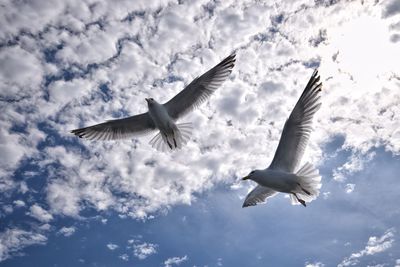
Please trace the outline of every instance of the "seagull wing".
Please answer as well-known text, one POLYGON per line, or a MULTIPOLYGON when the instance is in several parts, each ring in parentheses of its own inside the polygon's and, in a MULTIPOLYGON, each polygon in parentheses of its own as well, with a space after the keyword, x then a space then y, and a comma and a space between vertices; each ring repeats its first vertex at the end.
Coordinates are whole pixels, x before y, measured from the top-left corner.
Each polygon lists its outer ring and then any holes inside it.
POLYGON ((265 203, 267 198, 273 197, 274 195, 278 193, 278 192, 267 187, 261 186, 262 185, 258 185, 247 195, 242 207, 254 206, 261 203, 265 203))
POLYGON ((141 114, 121 119, 114 120, 110 120, 103 123, 91 126, 73 130, 70 132, 81 138, 84 138, 92 140, 113 140, 122 139, 137 135, 144 134, 150 131, 155 129, 155 125, 149 114, 147 112, 141 114))
POLYGON ((311 132, 312 130, 312 120, 314 115, 320 107, 320 92, 323 84, 319 82, 320 78, 316 69, 310 79, 301 96, 288 119, 286 121, 282 133, 279 144, 272 162, 269 168, 272 169, 277 169, 293 173, 297 167, 301 160, 311 132))
POLYGON ((174 97, 164 104, 170 116, 175 120, 197 107, 205 101, 227 78, 231 72, 235 62, 235 54, 233 53, 222 61, 217 65, 205 73, 201 76, 196 78, 183 90, 174 97))

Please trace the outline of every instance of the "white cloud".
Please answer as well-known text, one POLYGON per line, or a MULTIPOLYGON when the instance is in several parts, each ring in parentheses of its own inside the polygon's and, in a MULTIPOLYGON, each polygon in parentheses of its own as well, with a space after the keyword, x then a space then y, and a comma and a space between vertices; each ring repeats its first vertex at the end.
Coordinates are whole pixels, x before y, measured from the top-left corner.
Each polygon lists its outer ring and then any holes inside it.
POLYGON ((118 248, 119 246, 115 244, 111 243, 109 243, 108 245, 107 243, 107 248, 111 250, 114 250, 118 248))
POLYGON ((157 245, 150 243, 143 243, 139 244, 134 244, 133 248, 134 250, 133 252, 134 256, 141 260, 143 260, 150 256, 151 255, 156 253, 157 252, 156 247, 157 249, 157 245))
POLYGON ((5 260, 9 258, 14 254, 22 249, 27 246, 37 244, 45 244, 47 238, 43 235, 39 233, 31 232, 27 231, 17 228, 13 228, 9 229, 6 229, 4 232, 0 233, 0 262, 5 260))
MULTIPOLYGON (((303 63, 319 57, 325 86, 323 102, 306 157, 313 159, 322 159, 320 146, 336 134, 346 134, 343 148, 359 150, 361 155, 379 143, 394 152, 400 151, 400 137, 392 114, 397 114, 399 95, 396 89, 396 80, 382 74, 382 63, 390 59, 385 52, 376 53, 380 63, 372 69, 374 79, 382 82, 367 92, 355 86, 365 75, 350 78, 349 73, 360 67, 345 63, 346 43, 352 43, 351 34, 340 35, 342 29, 350 30, 366 20, 382 34, 387 34, 391 22, 379 21, 380 13, 367 4, 363 6, 352 4, 342 12, 334 12, 343 4, 339 3, 334 7, 313 6, 305 2, 284 2, 280 8, 251 2, 245 4, 230 2, 216 3, 212 12, 202 7, 203 1, 165 7, 165 3, 113 4, 102 3, 90 8, 87 4, 72 1, 69 6, 69 14, 63 14, 64 2, 59 2, 51 15, 43 2, 29 8, 37 8, 44 4, 43 18, 25 29, 32 31, 33 37, 23 45, 18 44, 3 51, 3 57, 12 57, 13 62, 25 70, 23 76, 3 75, 3 85, 20 82, 27 86, 23 95, 33 96, 29 100, 16 103, 3 116, 6 123, 0 139, 4 150, 11 156, 3 159, 3 169, 14 170, 24 157, 33 158, 43 167, 51 172, 46 189, 48 202, 52 213, 77 217, 87 203, 99 210, 114 209, 119 213, 138 218, 146 218, 152 213, 178 203, 192 203, 194 193, 209 189, 221 181, 229 181, 256 166, 265 166, 275 150, 282 126, 311 72, 303 63), (46 135, 33 142, 24 142, 34 137, 10 132, 14 121, 30 121, 29 132, 36 128, 38 123, 46 121, 51 129, 64 138, 76 141, 67 132, 76 127, 147 110, 144 99, 150 95, 164 102, 182 89, 184 85, 216 63, 237 47, 237 64, 229 80, 202 107, 181 121, 193 121, 196 127, 191 143, 178 153, 161 154, 146 145, 150 137, 139 138, 139 143, 128 141, 102 143, 85 141, 80 142, 88 151, 74 145, 66 150, 64 145, 38 150, 37 145, 46 135), (53 28, 42 34, 42 39, 34 38, 36 33, 48 24, 61 25, 69 30, 53 28), (146 9, 145 14, 130 21, 122 19, 141 6, 146 9), (309 41, 320 33, 322 28, 326 40, 313 47, 309 41), (45 74, 60 76, 45 88, 41 87, 45 74), (98 87, 102 84, 108 84, 110 99, 103 101, 104 94, 98 87), (45 62, 45 49, 54 49, 53 62, 45 62), (285 23, 280 24, 273 18, 282 14, 285 23), (341 46, 343 51, 333 61, 332 57, 341 46), (74 75, 62 80, 63 74, 65 70, 74 75), (162 80, 172 75, 181 79, 169 81, 162 80), (118 198, 116 193, 129 194, 129 198, 118 198), (30 111, 19 117, 17 110, 26 110, 30 111), (154 17, 151 12, 160 8, 158 15, 154 17), (97 65, 86 72, 89 63, 97 65), (61 166, 54 169, 53 162, 58 162, 61 166), (88 22, 96 22, 86 28, 88 22), (328 16, 330 20, 320 20, 328 16)), ((336 179, 345 179, 348 169, 346 165, 334 174, 336 179)), ((15 27, 25 27, 25 18, 17 15, 15 27)), ((3 30, 3 36, 9 36, 5 32, 17 34, 19 30, 8 28, 3 30)), ((382 38, 380 46, 390 48, 390 40, 382 38)), ((383 66, 397 73, 396 65, 383 66)), ((7 188, 13 188, 13 181, 6 180, 7 188)), ((34 16, 25 6, 21 11, 34 16)), ((363 40, 369 40, 370 36, 362 35, 363 40)), ((366 159, 360 156, 360 163, 366 159)))
POLYGON ((48 222, 52 220, 53 218, 53 217, 48 211, 44 209, 40 206, 36 204, 35 204, 31 206, 30 209, 29 215, 33 217, 42 222, 48 222))
POLYGON ((25 202, 21 200, 14 200, 13 202, 16 207, 24 207, 25 206, 25 202))
POLYGON ((188 258, 186 254, 185 256, 181 257, 176 257, 168 258, 168 259, 164 261, 164 267, 171 267, 173 265, 179 265, 184 262, 188 260, 188 258))
POLYGON ((63 227, 57 232, 60 234, 65 235, 63 236, 68 237, 74 234, 76 230, 77 229, 73 226, 69 227, 63 227))
POLYGON ((13 209, 12 205, 3 205, 2 208, 5 212, 6 213, 8 214, 13 212, 14 209, 13 209))
POLYGON ((126 254, 121 254, 119 257, 120 259, 124 261, 128 261, 129 260, 129 256, 126 254))
POLYGON ((10 99, 18 99, 21 97, 26 97, 30 93, 34 92, 37 93, 40 89, 40 84, 42 81, 44 73, 41 66, 41 63, 34 53, 24 50, 18 46, 6 47, 0 50, 0 96, 5 97, 10 97, 10 99))
POLYGON ((320 262, 310 263, 307 262, 305 265, 305 267, 322 267, 326 266, 324 264, 320 262))
POLYGON ((359 153, 355 153, 351 155, 347 162, 346 162, 341 166, 333 170, 333 177, 336 181, 341 182, 345 181, 348 177, 364 169, 364 166, 374 158, 376 153, 374 152, 370 152, 372 153, 365 153, 367 154, 359 153))
POLYGON ((2 9, 0 39, 4 46, 0 52, 0 154, 8 156, 0 158, 0 192, 20 189, 26 194, 29 190, 27 181, 17 182, 11 176, 25 158, 46 174, 45 194, 50 213, 38 207, 29 212, 44 222, 57 215, 76 217, 88 206, 100 211, 111 209, 123 216, 146 219, 156 212, 178 204, 189 204, 195 199, 194 194, 205 191, 222 182, 229 183, 255 167, 266 166, 273 155, 285 120, 314 68, 306 65, 313 61, 319 62, 324 85, 322 107, 317 116, 306 157, 310 161, 323 163, 324 156, 320 148, 336 135, 344 136, 343 148, 353 152, 348 161, 334 171, 333 178, 340 181, 361 170, 372 159, 370 149, 381 146, 395 154, 400 154, 400 134, 396 114, 400 114, 399 71, 398 62, 400 47, 390 37, 398 33, 396 1, 374 4, 370 3, 344 2, 330 6, 308 1, 283 1, 280 6, 252 1, 243 2, 221 1, 210 4, 205 1, 184 2, 179 5, 165 1, 101 2, 93 5, 80 1, 57 1, 51 4, 38 0, 20 5, 16 2, 5 4, 2 9), (192 121, 195 126, 192 139, 183 150, 163 155, 146 144, 150 137, 114 142, 79 141, 68 133, 70 129, 146 110, 145 97, 151 96, 164 102, 181 90, 183 86, 215 64, 237 48, 237 63, 229 80, 198 110, 181 120, 192 121), (143 16, 129 17, 130 12, 144 11, 143 16), (106 84, 110 91, 105 93, 98 87, 106 84), (16 132, 15 125, 25 129, 16 132), (8 48, 6 42, 14 43, 8 48), (365 31, 365 22, 370 30, 365 31))
POLYGON ((383 14, 381 14, 385 17, 390 17, 400 13, 400 4, 398 1, 394 0, 388 0, 390 1, 385 1, 385 6, 383 10, 383 14))
POLYGON ((355 184, 346 184, 345 188, 345 192, 348 193, 348 194, 353 192, 355 188, 355 184))
POLYGON ((374 236, 370 237, 365 248, 359 252, 353 253, 348 257, 346 258, 338 265, 339 267, 350 266, 358 264, 361 257, 370 256, 379 253, 381 253, 392 247, 393 244, 395 240, 394 238, 395 230, 393 229, 389 229, 380 237, 376 237, 374 236))

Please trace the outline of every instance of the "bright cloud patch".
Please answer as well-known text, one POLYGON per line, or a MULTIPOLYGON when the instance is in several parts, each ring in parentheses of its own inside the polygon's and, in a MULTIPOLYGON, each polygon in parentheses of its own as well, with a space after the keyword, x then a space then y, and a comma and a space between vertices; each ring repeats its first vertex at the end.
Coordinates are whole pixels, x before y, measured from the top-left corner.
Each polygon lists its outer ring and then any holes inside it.
POLYGON ((72 226, 73 227, 63 227, 57 232, 65 236, 66 237, 68 237, 74 234, 76 230, 76 228, 72 226))
MULTIPOLYGON (((253 168, 267 165, 276 148, 284 122, 314 68, 319 68, 324 85, 321 109, 317 115, 305 158, 322 166, 329 160, 322 148, 338 137, 344 138, 339 150, 350 153, 349 160, 334 167, 332 177, 324 177, 324 182, 344 182, 343 192, 358 192, 358 184, 348 179, 375 159, 373 149, 380 147, 396 155, 400 155, 399 104, 400 71, 398 61, 400 54, 399 3, 395 0, 378 2, 368 1, 283 1, 279 4, 256 1, 161 1, 89 2, 72 0, 68 1, 5 1, 0 12, 0 139, 0 192, 3 198, 2 217, 26 215, 24 229, 14 228, 11 218, 4 227, 3 237, 14 241, 2 246, 2 260, 25 246, 47 241, 43 227, 50 231, 59 218, 84 219, 89 210, 96 213, 115 212, 122 217, 146 220, 179 204, 191 204, 198 195, 221 184, 230 184, 253 168), (145 97, 152 97, 161 102, 167 101, 194 79, 233 51, 237 52, 237 63, 227 81, 197 110, 181 120, 195 123, 192 138, 186 147, 176 153, 162 154, 148 146, 149 136, 114 142, 101 142, 80 140, 68 132, 73 129, 146 111, 145 97)), ((156 245, 149 243, 135 244, 134 256, 140 259, 156 253, 156 245)), ((73 235, 75 228, 65 227, 58 231, 65 236, 73 235)), ((334 193, 322 192, 327 200, 335 197, 334 193)), ((120 254, 121 261, 129 260, 128 254, 120 254)), ((248 185, 234 184, 238 190, 248 185)))
POLYGON ((393 229, 389 229, 380 237, 376 237, 374 236, 370 237, 366 246, 364 249, 358 252, 352 254, 348 257, 343 260, 338 266, 342 267, 345 266, 351 266, 356 265, 361 257, 374 255, 374 254, 383 252, 384 251, 392 247, 394 240, 395 230, 393 229))
POLYGON ((14 254, 22 249, 27 246, 35 244, 44 244, 48 239, 43 235, 38 233, 30 232, 17 228, 13 228, 11 229, 6 229, 4 232, 0 233, 0 261, 3 261, 10 257, 14 254))
POLYGON ((184 262, 188 260, 188 258, 186 254, 185 256, 181 257, 176 257, 168 258, 168 259, 164 261, 164 267, 172 267, 174 265, 179 265, 184 262))
POLYGON ((150 243, 143 243, 139 244, 134 244, 133 247, 134 251, 133 252, 134 256, 141 260, 143 260, 150 256, 151 255, 156 253, 157 252, 156 247, 157 249, 157 245, 150 243))
POLYGON ((111 243, 109 243, 108 245, 107 243, 107 248, 111 250, 114 250, 118 248, 119 246, 115 244, 111 243))
POLYGON ((30 212, 29 214, 33 217, 42 222, 48 222, 52 220, 53 218, 53 216, 47 211, 40 206, 36 204, 34 204, 34 205, 30 207, 30 212))

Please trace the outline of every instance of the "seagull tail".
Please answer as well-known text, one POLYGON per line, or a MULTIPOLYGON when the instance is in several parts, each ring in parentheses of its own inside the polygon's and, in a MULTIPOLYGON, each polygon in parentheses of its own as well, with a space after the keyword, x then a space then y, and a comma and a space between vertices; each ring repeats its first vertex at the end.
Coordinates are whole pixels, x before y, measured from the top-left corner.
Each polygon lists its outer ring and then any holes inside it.
MULTIPOLYGON (((307 163, 298 170, 296 174, 297 178, 298 186, 295 192, 298 196, 298 197, 306 202, 310 202, 318 197, 321 186, 321 177, 318 170, 310 163, 307 163)), ((293 205, 300 204, 296 198, 296 197, 291 194, 290 198, 293 205)))
POLYGON ((193 127, 192 128, 192 123, 180 123, 182 124, 177 124, 173 131, 173 134, 169 135, 165 135, 160 132, 150 140, 149 144, 156 149, 163 152, 172 151, 176 149, 180 149, 189 141, 193 127))
POLYGON ((190 123, 183 123, 177 124, 177 129, 174 130, 175 137, 176 135, 181 146, 185 145, 190 139, 193 128, 193 127, 192 123, 188 122, 190 123))

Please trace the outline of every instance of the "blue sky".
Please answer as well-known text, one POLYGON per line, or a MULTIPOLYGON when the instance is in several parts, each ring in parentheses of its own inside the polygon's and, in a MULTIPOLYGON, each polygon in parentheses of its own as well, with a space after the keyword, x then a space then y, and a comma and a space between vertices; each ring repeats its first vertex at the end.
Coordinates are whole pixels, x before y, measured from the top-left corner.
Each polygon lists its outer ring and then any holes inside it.
POLYGON ((400 266, 399 228, 400 214, 398 204, 400 157, 400 109, 400 71, 398 61, 400 54, 400 5, 396 0, 355 2, 333 1, 285 1, 271 2, 249 1, 106 1, 35 1, 27 3, 6 1, 0 12, 0 231, 0 266, 9 266, 345 266, 400 266), (242 209, 243 199, 255 184, 238 180, 252 169, 267 167, 273 156, 284 123, 312 72, 318 66, 323 83, 322 106, 314 120, 314 128, 303 162, 309 161, 316 165, 322 175, 321 195, 306 207, 290 205, 289 199, 281 194, 269 200, 268 204, 242 209), (236 64, 228 80, 198 109, 181 120, 195 125, 191 140, 180 152, 162 153, 148 145, 151 135, 115 142, 100 142, 80 140, 68 132, 72 129, 145 111, 147 96, 164 102, 181 90, 194 78, 216 64, 234 50, 237 55, 236 64))

